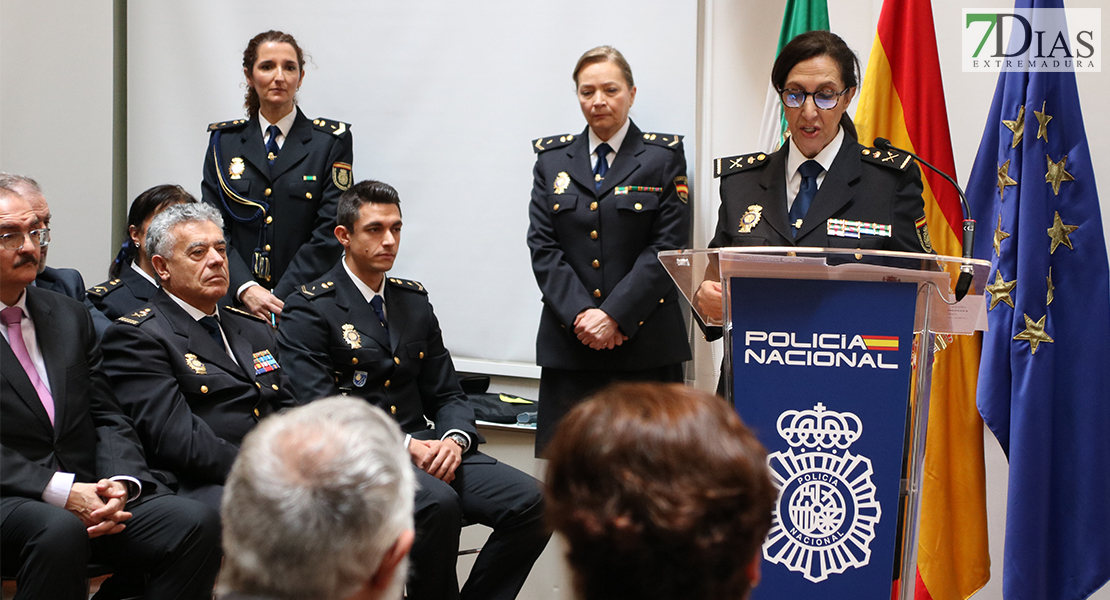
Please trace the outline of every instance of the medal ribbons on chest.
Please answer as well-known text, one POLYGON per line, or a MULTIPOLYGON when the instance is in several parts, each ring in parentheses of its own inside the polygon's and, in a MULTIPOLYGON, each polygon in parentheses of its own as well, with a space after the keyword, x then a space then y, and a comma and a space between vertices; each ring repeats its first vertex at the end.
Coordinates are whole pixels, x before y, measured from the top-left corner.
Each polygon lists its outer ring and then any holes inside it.
POLYGON ((828 219, 826 223, 827 227, 827 235, 837 237, 860 238, 861 234, 865 234, 886 237, 891 237, 892 233, 892 226, 888 224, 883 224, 837 219, 828 219))
POLYGON ((258 375, 268 372, 274 371, 280 368, 275 358, 268 349, 253 353, 252 357, 255 374, 258 375))

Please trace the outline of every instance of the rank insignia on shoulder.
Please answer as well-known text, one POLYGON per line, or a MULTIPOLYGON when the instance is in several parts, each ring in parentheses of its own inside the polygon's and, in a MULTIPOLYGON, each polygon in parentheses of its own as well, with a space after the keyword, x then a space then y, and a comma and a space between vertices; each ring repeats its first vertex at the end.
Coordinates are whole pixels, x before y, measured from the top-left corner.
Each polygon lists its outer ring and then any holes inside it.
POLYGON ((224 310, 231 312, 240 316, 246 317, 263 322, 269 324, 269 321, 250 312, 239 309, 232 306, 224 306, 224 310))
POLYGON ((934 253, 928 228, 926 217, 924 215, 916 220, 915 223, 916 232, 920 243, 924 252, 929 253, 934 253))
POLYGON ((865 161, 898 170, 906 170, 912 164, 913 160, 912 156, 891 150, 883 150, 875 148, 864 148, 862 151, 862 157, 865 161))
POLYGON ((335 162, 332 166, 332 180, 335 186, 339 189, 345 191, 351 186, 353 177, 351 164, 339 162, 335 162))
POLYGON ((261 351, 252 353, 253 365, 255 369, 255 374, 258 375, 268 372, 274 371, 281 368, 268 348, 261 351))
POLYGON ((561 135, 546 137, 533 140, 533 149, 537 154, 547 150, 563 147, 571 143, 577 137, 571 133, 561 135))
POLYGON ((117 319, 117 321, 133 325, 138 325, 154 316, 154 312, 152 308, 148 307, 144 307, 127 315, 122 316, 117 319))
POLYGON ((422 292, 426 294, 427 292, 420 282, 410 280, 406 280, 398 278, 389 278, 389 282, 397 286, 422 292))
POLYGON ((118 278, 101 283, 86 290, 86 294, 98 297, 102 297, 119 288, 122 284, 122 280, 118 278))
POLYGON ((313 125, 320 130, 334 135, 338 137, 349 131, 349 124, 337 121, 324 119, 325 118, 317 118, 312 121, 313 125))
POLYGON ((749 205, 746 212, 741 216, 738 233, 751 233, 752 229, 758 224, 761 219, 761 212, 763 208, 761 205, 749 205))
POLYGON ((327 293, 335 290, 335 284, 331 281, 318 282, 313 283, 300 286, 300 292, 309 298, 327 293))
POLYGON ((208 131, 214 131, 228 129, 237 127, 247 124, 247 119, 236 119, 236 120, 216 122, 208 125, 208 131))
POLYGON ((196 355, 190 353, 184 354, 184 359, 187 366, 199 375, 203 375, 207 374, 206 367, 203 362, 200 361, 196 355))
POLYGON ((751 170, 766 164, 769 155, 761 152, 756 153, 714 159, 714 178, 730 175, 737 172, 751 170))
POLYGON ((674 183, 678 197, 683 203, 687 203, 689 190, 687 177, 683 175, 684 176, 678 176, 674 179, 674 183))
POLYGON ((644 142, 656 145, 673 148, 677 148, 682 140, 682 136, 674 134, 660 133, 652 133, 646 132, 642 134, 644 142))

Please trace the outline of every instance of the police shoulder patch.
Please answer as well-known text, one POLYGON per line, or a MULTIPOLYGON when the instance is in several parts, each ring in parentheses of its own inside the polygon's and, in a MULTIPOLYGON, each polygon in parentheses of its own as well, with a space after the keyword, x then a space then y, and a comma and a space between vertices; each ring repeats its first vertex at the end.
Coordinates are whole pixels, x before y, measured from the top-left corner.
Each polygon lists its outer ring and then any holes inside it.
POLYGON ((115 321, 136 326, 149 319, 155 315, 152 307, 145 307, 128 314, 120 317, 115 321))
POLYGON ((219 130, 226 130, 240 128, 244 126, 248 121, 245 119, 235 119, 237 120, 224 121, 212 123, 208 125, 207 129, 211 132, 219 130))
POLYGON ((335 283, 331 280, 319 280, 310 284, 302 284, 297 292, 310 299, 327 294, 335 290, 335 283))
POLYGON ((241 316, 253 319, 264 323, 269 324, 267 320, 260 317, 250 312, 239 309, 229 305, 222 308, 227 311, 235 314, 241 316))
POLYGON ((122 286, 122 280, 118 278, 101 283, 86 290, 86 294, 95 297, 103 297, 122 286))
POLYGON ((416 281, 390 277, 388 280, 392 285, 405 289, 407 289, 427 294, 427 291, 421 283, 416 281))
POLYGON ((545 137, 533 140, 532 145, 534 152, 538 154, 548 150, 563 147, 571 143, 577 136, 574 134, 562 134, 554 136, 545 137))
POLYGON ((895 150, 885 150, 865 147, 862 151, 862 159, 866 162, 897 170, 907 171, 913 162, 912 156, 895 150))
POLYGON ((680 147, 683 137, 682 135, 663 133, 643 132, 641 137, 645 143, 676 149, 680 147))
POLYGON ((315 128, 322 131, 339 137, 349 133, 350 125, 346 123, 322 118, 317 118, 312 121, 315 128))
POLYGON ((759 168, 767 163, 769 155, 763 152, 754 153, 714 159, 713 165, 715 178, 726 176, 742 171, 748 171, 759 168))

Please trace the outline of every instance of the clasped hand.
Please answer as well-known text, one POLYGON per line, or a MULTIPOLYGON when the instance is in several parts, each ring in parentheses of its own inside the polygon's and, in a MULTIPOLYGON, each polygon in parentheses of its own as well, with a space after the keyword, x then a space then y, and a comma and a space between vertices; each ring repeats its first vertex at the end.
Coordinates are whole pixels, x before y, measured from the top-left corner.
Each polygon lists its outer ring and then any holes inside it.
POLYGON ((451 483, 455 477, 455 471, 461 462, 462 450, 458 444, 450 440, 420 440, 413 438, 409 444, 409 451, 414 465, 429 474, 447 483, 451 483))
POLYGON ((132 514, 123 510, 128 497, 126 485, 121 481, 102 479, 95 484, 85 483, 73 483, 64 508, 79 517, 86 526, 90 538, 119 533, 125 528, 124 522, 131 518, 132 514))
POLYGON ((628 337, 622 334, 616 321, 601 309, 591 308, 578 314, 574 323, 574 330, 578 339, 585 345, 594 350, 612 349, 627 341, 628 337))

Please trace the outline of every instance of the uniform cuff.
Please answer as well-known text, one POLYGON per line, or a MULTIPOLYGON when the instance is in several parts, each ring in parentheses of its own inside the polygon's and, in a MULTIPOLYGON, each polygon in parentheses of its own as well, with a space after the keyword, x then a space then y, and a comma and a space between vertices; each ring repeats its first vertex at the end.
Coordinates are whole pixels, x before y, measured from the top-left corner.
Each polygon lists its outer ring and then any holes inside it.
POLYGON ((236 299, 241 302, 241 296, 247 289, 251 287, 261 285, 256 281, 251 280, 247 282, 240 286, 236 292, 236 299))

